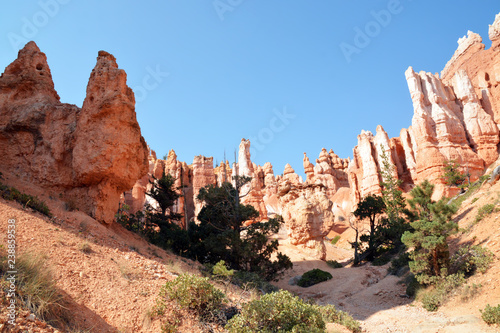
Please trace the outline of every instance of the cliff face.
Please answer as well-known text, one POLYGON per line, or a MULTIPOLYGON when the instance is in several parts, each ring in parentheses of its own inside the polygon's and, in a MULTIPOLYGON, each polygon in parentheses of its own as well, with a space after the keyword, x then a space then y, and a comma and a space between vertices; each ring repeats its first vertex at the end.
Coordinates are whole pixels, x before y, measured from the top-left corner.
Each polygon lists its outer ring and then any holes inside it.
POLYGON ((96 65, 90 77, 87 89, 87 96, 81 109, 73 105, 61 103, 53 83, 46 57, 34 42, 30 42, 20 51, 17 59, 6 68, 0 79, 0 148, 5 157, 0 160, 1 172, 10 173, 48 189, 60 192, 66 199, 74 202, 76 207, 101 221, 111 222, 118 207, 119 197, 122 192, 132 188, 137 179, 148 172, 147 147, 141 135, 134 108, 135 102, 132 90, 126 86, 126 73, 119 69, 113 56, 103 51, 99 52, 96 65))

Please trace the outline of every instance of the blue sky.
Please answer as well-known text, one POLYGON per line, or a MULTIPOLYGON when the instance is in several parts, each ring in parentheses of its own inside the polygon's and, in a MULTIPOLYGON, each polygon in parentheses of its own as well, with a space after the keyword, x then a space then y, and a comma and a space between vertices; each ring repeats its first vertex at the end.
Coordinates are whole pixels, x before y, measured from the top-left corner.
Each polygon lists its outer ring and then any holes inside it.
POLYGON ((416 71, 440 72, 457 47, 457 40, 471 30, 481 35, 487 47, 491 44, 488 38, 488 26, 500 11, 500 2, 496 0, 465 1, 405 0, 317 0, 313 1, 213 0, 114 1, 41 0, 3 2, 0 14, 0 71, 16 58, 18 49, 28 40, 34 40, 47 56, 57 90, 63 102, 82 105, 88 80, 99 50, 106 50, 116 57, 119 66, 127 72, 129 85, 134 89, 138 101, 136 109, 143 136, 160 157, 174 148, 180 160, 191 163, 195 155, 213 156, 219 162, 225 154, 231 162, 242 137, 252 139, 252 160, 261 165, 268 161, 274 165, 275 174, 281 174, 287 162, 299 173, 303 174, 302 160, 304 151, 314 161, 323 147, 333 150, 342 157, 351 156, 361 129, 374 131, 380 123, 391 137, 398 136, 401 128, 410 126, 413 110, 403 71, 412 65, 416 71))

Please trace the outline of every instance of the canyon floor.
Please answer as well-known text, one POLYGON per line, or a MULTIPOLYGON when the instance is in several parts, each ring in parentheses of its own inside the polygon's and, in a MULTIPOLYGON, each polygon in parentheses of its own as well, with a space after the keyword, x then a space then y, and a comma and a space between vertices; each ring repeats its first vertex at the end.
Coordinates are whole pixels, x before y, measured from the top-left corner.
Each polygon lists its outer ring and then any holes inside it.
MULTIPOLYGON (((198 264, 171 254, 147 243, 139 237, 114 224, 105 226, 80 212, 67 212, 56 194, 40 194, 47 202, 56 217, 49 219, 25 209, 16 203, 0 200, 0 241, 5 244, 7 221, 12 218, 16 219, 17 240, 19 253, 43 254, 60 290, 66 296, 73 326, 90 332, 160 332, 159 322, 150 319, 149 315, 161 286, 182 272, 199 272, 198 264), (86 245, 90 251, 81 251, 86 245)), ((500 196, 500 182, 493 186, 485 185, 463 203, 457 217, 461 227, 469 231, 456 236, 452 243, 452 250, 462 243, 473 242, 487 247, 495 253, 496 259, 486 274, 478 274, 470 279, 469 283, 481 284, 480 292, 472 299, 463 302, 461 290, 452 296, 448 302, 436 312, 428 312, 417 302, 404 296, 405 288, 398 277, 386 274, 388 265, 377 267, 368 264, 358 267, 331 268, 324 262, 307 257, 296 248, 288 245, 285 234, 279 234, 281 251, 289 255, 295 266, 275 285, 290 290, 305 298, 314 299, 321 304, 331 303, 348 312, 361 322, 365 332, 498 332, 498 328, 487 326, 481 319, 480 310, 488 304, 495 305, 500 303, 500 225, 498 221, 500 213, 496 212, 488 216, 479 223, 472 225, 478 208, 487 203, 495 202, 500 196), (288 285, 289 279, 313 268, 318 268, 328 271, 333 275, 333 279, 308 288, 288 285)), ((18 318, 20 332, 58 332, 39 320, 27 320, 29 313, 25 311, 18 318)), ((338 247, 328 245, 328 259, 333 259, 346 263, 353 256, 344 239, 338 247)), ((192 317, 185 316, 181 332, 203 332, 192 317)), ((230 292, 233 300, 242 301, 251 296, 235 289, 230 292)), ((0 332, 6 317, 6 303, 0 305, 0 332)), ((331 326, 330 332, 348 332, 337 326, 331 326)), ((82 332, 68 329, 67 332, 82 332)))

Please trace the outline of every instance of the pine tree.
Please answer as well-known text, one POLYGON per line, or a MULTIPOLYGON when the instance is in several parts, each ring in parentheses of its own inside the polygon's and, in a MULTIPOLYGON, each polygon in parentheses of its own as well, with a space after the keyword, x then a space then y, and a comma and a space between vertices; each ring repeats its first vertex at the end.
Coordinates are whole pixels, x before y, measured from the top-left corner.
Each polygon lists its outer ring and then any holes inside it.
POLYGON ((414 212, 416 220, 410 224, 414 230, 405 232, 402 238, 402 240, 406 246, 413 249, 410 255, 410 269, 416 276, 419 282, 428 284, 433 282, 436 277, 447 275, 449 260, 448 237, 458 230, 458 225, 452 220, 452 216, 457 210, 455 206, 447 204, 445 197, 435 203, 431 198, 435 186, 426 180, 419 185, 415 187, 410 193, 414 199, 408 201, 414 212))
POLYGON ((169 174, 162 173, 162 177, 158 179, 154 178, 150 183, 153 187, 146 194, 156 201, 159 210, 156 210, 150 206, 146 207, 147 214, 146 218, 150 224, 155 225, 160 229, 156 235, 152 235, 151 241, 165 248, 170 248, 176 253, 181 254, 185 252, 189 245, 187 232, 181 229, 176 223, 182 219, 182 214, 175 213, 172 208, 180 196, 174 187, 175 183, 175 178, 169 174))
POLYGON ((192 223, 189 229, 190 238, 193 246, 191 256, 201 261, 214 264, 223 260, 233 269, 253 272, 268 280, 276 279, 284 270, 292 267, 292 263, 288 257, 280 253, 276 254, 276 260, 272 261, 271 257, 276 253, 278 246, 278 240, 269 241, 269 236, 277 232, 283 222, 280 217, 270 219, 266 222, 257 222, 245 227, 243 222, 257 218, 259 214, 253 206, 241 204, 239 190, 251 178, 238 176, 235 180, 236 188, 229 182, 224 183, 220 186, 209 185, 201 189, 197 200, 204 201, 204 206, 198 215, 199 225, 192 223))
POLYGON ((356 210, 353 212, 354 216, 362 220, 368 218, 370 225, 369 235, 366 237, 365 235, 361 236, 361 241, 368 241, 368 247, 364 255, 370 262, 375 256, 377 246, 375 241, 376 221, 377 216, 383 213, 385 208, 385 205, 382 197, 373 195, 368 195, 359 202, 356 210))
POLYGON ((443 177, 446 183, 449 187, 455 186, 458 187, 462 187, 465 180, 471 175, 467 174, 464 174, 459 171, 460 169, 460 164, 458 163, 454 160, 447 160, 444 169, 445 173, 443 177))
POLYGON ((398 179, 394 176, 396 172, 394 166, 390 163, 388 154, 383 146, 381 145, 382 154, 381 155, 381 161, 382 163, 380 172, 382 180, 380 183, 382 190, 382 197, 386 207, 385 211, 389 220, 391 221, 395 221, 399 219, 405 207, 405 200, 400 189, 403 180, 398 179))

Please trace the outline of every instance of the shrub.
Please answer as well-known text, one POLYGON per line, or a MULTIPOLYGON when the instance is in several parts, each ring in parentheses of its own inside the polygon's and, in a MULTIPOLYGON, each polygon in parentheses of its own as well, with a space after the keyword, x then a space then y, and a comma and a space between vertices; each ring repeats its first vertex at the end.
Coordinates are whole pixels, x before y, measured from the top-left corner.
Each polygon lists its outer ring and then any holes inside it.
POLYGON ((484 310, 481 310, 482 315, 482 319, 489 325, 496 324, 500 324, 500 304, 495 307, 493 307, 488 304, 484 310))
POLYGON ((271 284, 259 275, 256 273, 245 271, 236 271, 233 276, 232 282, 240 287, 245 289, 248 288, 258 290, 263 293, 269 293, 278 291, 279 289, 275 286, 271 284))
MULTIPOLYGON (((16 284, 18 301, 21 300, 23 307, 35 314, 39 318, 48 322, 53 325, 62 326, 68 321, 69 317, 68 313, 65 307, 66 301, 63 295, 56 287, 56 282, 47 266, 45 258, 40 255, 22 254, 17 258, 16 263, 17 277, 16 284)), ((0 276, 3 283, 7 283, 6 276, 6 272, 10 270, 8 266, 7 254, 3 248, 0 255, 0 276)))
POLYGON ((463 273, 459 273, 457 274, 453 274, 443 277, 436 278, 435 285, 434 289, 424 292, 421 300, 423 304, 423 307, 429 311, 436 311, 441 304, 456 290, 465 283, 465 278, 463 273))
POLYGON ((482 285, 480 284, 474 284, 470 285, 466 285, 463 289, 461 296, 461 300, 465 302, 466 301, 473 298, 478 295, 482 287, 482 285))
POLYGON ((386 264, 391 261, 391 257, 390 253, 385 253, 380 256, 376 258, 372 261, 372 265, 375 266, 382 266, 386 264))
POLYGON ((297 283, 298 286, 303 287, 309 287, 316 284, 332 279, 332 275, 330 273, 323 271, 319 269, 313 269, 303 274, 301 278, 297 283))
POLYGON ((39 212, 44 215, 48 217, 52 217, 50 210, 45 203, 39 199, 35 196, 32 196, 21 192, 13 187, 9 187, 1 183, 0 184, 0 196, 6 200, 16 201, 25 207, 27 207, 39 212))
POLYGON ((489 249, 483 248, 478 245, 474 246, 465 246, 460 248, 454 255, 451 259, 450 273, 463 273, 467 277, 472 276, 477 270, 481 273, 485 273, 488 268, 493 260, 494 255, 489 249))
POLYGON ((406 287, 406 295, 408 295, 410 297, 414 297, 417 293, 422 287, 420 283, 418 281, 416 277, 412 274, 411 274, 405 279, 406 287))
POLYGON ((90 245, 87 241, 83 242, 79 247, 80 251, 84 252, 82 253, 90 254, 92 251, 92 249, 90 245))
POLYGON ((475 223, 477 223, 481 221, 485 216, 491 214, 495 209, 496 204, 487 204, 485 205, 484 205, 478 209, 475 219, 475 223))
POLYGON ((337 268, 342 268, 343 266, 342 264, 335 260, 329 260, 325 262, 328 263, 326 264, 332 268, 336 269, 337 268))
POLYGON ((396 258, 391 261, 391 265, 388 269, 388 273, 392 275, 403 276, 402 272, 406 272, 409 268, 408 264, 410 259, 409 257, 409 253, 405 252, 403 253, 402 253, 396 258))
POLYGON ((319 312, 316 307, 303 301, 298 296, 293 296, 289 291, 281 291, 264 295, 260 298, 244 305, 241 313, 232 318, 225 327, 230 333, 247 333, 260 332, 264 333, 281 332, 324 332, 325 326, 322 316, 319 312))
POLYGON ((222 304, 225 298, 224 294, 209 283, 209 279, 189 274, 182 274, 172 281, 168 281, 162 288, 157 299, 156 313, 160 315, 164 314, 167 307, 167 300, 171 300, 178 304, 182 308, 192 310, 204 320, 210 321, 218 317, 221 313, 222 304))
POLYGON ((212 270, 212 274, 223 279, 229 279, 233 276, 235 271, 232 269, 228 269, 226 265, 224 260, 220 260, 217 264, 213 266, 212 270))
POLYGON ((328 304, 329 305, 321 306, 315 305, 316 309, 321 313, 325 322, 329 323, 329 322, 341 324, 347 328, 351 331, 356 333, 361 332, 361 327, 358 321, 357 321, 351 316, 347 313, 336 309, 334 305, 328 304))
POLYGON ((337 245, 336 244, 341 238, 341 236, 340 235, 336 235, 331 241, 332 246, 333 245, 337 245))
POLYGON ((428 292, 423 295, 422 300, 423 307, 428 311, 432 312, 437 310, 441 304, 442 300, 439 294, 435 292, 428 292))

